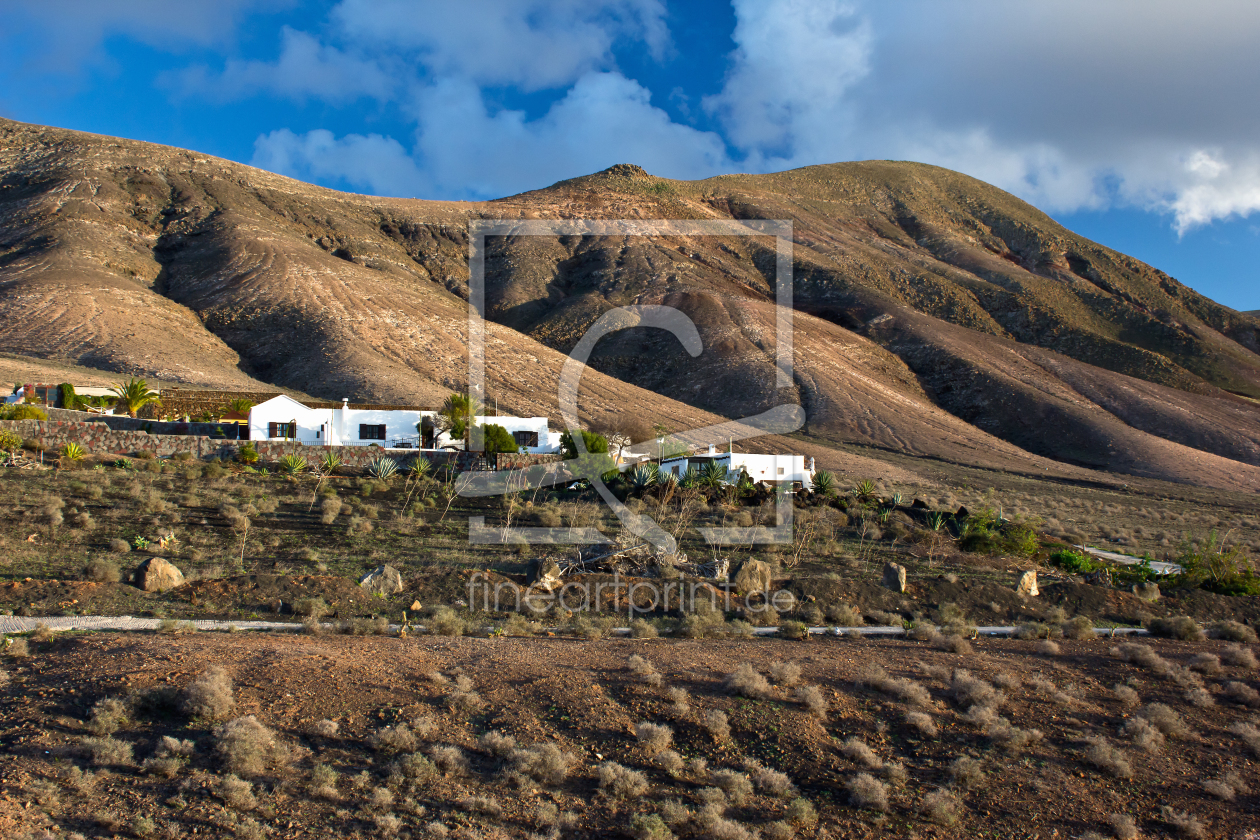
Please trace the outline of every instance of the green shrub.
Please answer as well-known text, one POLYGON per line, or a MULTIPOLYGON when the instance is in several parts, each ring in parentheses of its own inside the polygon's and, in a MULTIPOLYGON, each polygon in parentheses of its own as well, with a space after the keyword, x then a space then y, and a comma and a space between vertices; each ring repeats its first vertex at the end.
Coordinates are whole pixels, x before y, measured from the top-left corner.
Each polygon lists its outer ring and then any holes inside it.
POLYGON ((835 494, 836 490, 836 482, 833 474, 824 470, 820 470, 815 473, 812 480, 813 491, 824 496, 831 496, 835 494))
POLYGON ((1050 563, 1071 574, 1087 574, 1102 569, 1102 564, 1088 556, 1072 550, 1061 550, 1053 553, 1049 558, 1050 563))
POLYGON ((15 405, 0 407, 0 419, 7 420, 33 420, 46 421, 47 417, 46 413, 36 406, 27 404, 19 404, 15 405))
POLYGON ((778 635, 784 638, 799 640, 805 640, 808 636, 808 627, 804 622, 796 621, 784 621, 779 626, 778 631, 778 635))
POLYGON ((82 461, 86 454, 82 447, 77 442, 68 442, 62 447, 61 454, 62 459, 72 462, 82 461))
POLYGON ((369 464, 368 473, 373 477, 382 481, 387 481, 395 475, 398 471, 398 462, 391 458, 383 456, 375 457, 369 464))
POLYGON ((259 461, 260 457, 253 442, 247 442, 239 447, 236 458, 237 461, 243 464, 250 465, 255 464, 259 461))
POLYGON ((22 438, 18 435, 8 430, 0 430, 0 451, 9 452, 13 452, 22 446, 22 438))

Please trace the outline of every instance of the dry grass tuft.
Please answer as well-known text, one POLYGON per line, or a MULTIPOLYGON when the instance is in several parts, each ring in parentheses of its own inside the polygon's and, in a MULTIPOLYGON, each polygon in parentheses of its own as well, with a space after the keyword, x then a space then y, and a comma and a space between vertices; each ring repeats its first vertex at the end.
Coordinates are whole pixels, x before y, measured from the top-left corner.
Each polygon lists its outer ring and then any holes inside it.
POLYGON ((728 719, 726 714, 720 710, 713 709, 707 711, 703 721, 706 729, 710 732, 717 741, 724 741, 729 739, 731 735, 728 719))
POLYGON ((1123 734, 1131 739, 1135 745, 1149 753, 1158 753, 1165 744, 1165 737, 1163 733, 1144 718, 1139 717, 1127 720, 1122 729, 1123 734))
POLYGON ((1139 694, 1131 687, 1122 683, 1118 683, 1113 686, 1112 690, 1117 699, 1126 707, 1132 707, 1138 705, 1141 701, 1139 694))
POLYGON ((671 687, 666 691, 671 703, 669 714, 676 719, 685 719, 691 712, 690 697, 687 691, 679 687, 671 687))
POLYGON ((232 680, 220 666, 212 666, 197 680, 192 683, 185 689, 182 701, 183 710, 194 719, 209 721, 216 721, 225 719, 231 715, 235 708, 232 680))
POLYGON ((1140 717, 1146 719, 1165 735, 1172 738, 1184 738, 1189 734, 1189 730, 1182 718, 1170 707, 1161 703, 1151 703, 1142 708, 1138 713, 1140 717))
POLYGON ((502 758, 510 757, 517 748, 517 742, 514 737, 496 730, 492 730, 482 734, 478 740, 478 748, 490 754, 502 758))
POLYGON ((117 698, 107 697, 99 701, 93 706, 87 728, 92 734, 100 736, 111 736, 128 722, 129 712, 125 702, 117 698))
POLYGON ((1117 840, 1137 840, 1139 833, 1136 824, 1132 817, 1126 814, 1118 813, 1112 813, 1106 818, 1117 840))
POLYGON ((576 757, 562 750, 554 744, 547 743, 513 751, 511 758, 516 772, 547 787, 557 787, 565 781, 572 769, 577 763, 576 757))
POLYGON ((233 809, 244 811, 251 811, 257 809, 258 805, 251 783, 234 775, 230 774, 218 781, 215 790, 215 794, 233 809))
POLYGON ((90 757, 94 765, 101 766, 129 766, 133 764, 132 744, 107 737, 89 737, 81 739, 81 745, 90 757))
POLYGON ((658 687, 662 684, 663 680, 662 676, 657 672, 651 662, 637 654, 632 654, 627 661, 627 666, 630 671, 641 678, 647 684, 654 687, 658 687))
POLYGON ((1091 640, 1096 638, 1095 628, 1092 620, 1085 616, 1078 615, 1061 625, 1061 629, 1065 638, 1077 640, 1091 640))
POLYGON ((430 748, 429 757, 437 769, 445 776, 458 777, 467 775, 470 769, 466 755, 460 747, 452 745, 438 745, 430 748))
POLYGON ((417 746, 417 739, 406 724, 400 724, 394 727, 384 727, 373 734, 368 740, 369 745, 376 751, 387 754, 394 754, 404 752, 413 752, 417 746))
POLYGON ((924 798, 921 807, 921 811, 928 820, 941 826, 950 826, 957 822, 958 817, 959 803, 957 799, 950 791, 943 789, 938 789, 928 793, 924 798))
POLYGON ((1237 722, 1229 727, 1229 731, 1239 736, 1258 758, 1260 756, 1260 729, 1251 724, 1242 722, 1237 722))
POLYGON ((883 760, 878 757, 863 740, 852 736, 840 745, 840 752, 852 761, 871 769, 881 769, 884 765, 883 760))
POLYGON ((850 801, 855 807, 864 808, 885 812, 889 810, 888 792, 885 784, 867 773, 860 773, 846 783, 845 787, 849 794, 850 801))
POLYGON ((1061 648, 1059 644, 1050 640, 1041 640, 1036 647, 1036 652, 1042 655, 1049 656, 1058 656, 1061 652, 1061 648))
POLYGON ((956 786, 966 791, 984 783, 983 763, 979 760, 969 756, 960 756, 951 763, 948 771, 952 782, 956 786))
POLYGON ((758 789, 769 795, 782 798, 796 794, 796 789, 788 775, 764 766, 754 759, 746 758, 743 763, 743 768, 758 789))
POLYGON ((1156 618, 1150 621, 1147 628, 1152 635, 1186 641, 1203 641, 1206 637, 1205 631, 1189 616, 1177 616, 1168 618, 1156 618))
POLYGON ((754 790, 752 780, 746 774, 730 769, 722 769, 712 773, 712 780, 715 786, 724 792, 729 802, 736 807, 742 806, 753 796, 754 790))
POLYGON ((645 776, 639 772, 612 761, 605 761, 598 766, 597 770, 600 791, 610 798, 616 800, 641 797, 647 793, 649 785, 645 776))
POLYGON ((1199 819, 1187 812, 1178 811, 1166 805, 1161 808, 1160 816, 1162 820, 1169 825, 1177 836, 1194 839, 1206 837, 1206 827, 1199 819))
POLYGON ((775 661, 768 667, 770 677, 777 685, 787 688, 792 688, 799 684, 802 672, 800 666, 794 662, 775 661))
POLYGON ((934 738, 939 734, 934 719, 929 715, 925 713, 917 711, 907 712, 906 719, 907 724, 916 730, 917 732, 925 737, 934 738))
POLYGON ((1232 681, 1226 684, 1223 692, 1224 696, 1236 702, 1253 708, 1260 707, 1260 693, 1244 683, 1236 681, 1232 681))
POLYGON ((1223 673, 1224 670, 1219 657, 1213 654, 1207 653, 1199 653, 1192 658, 1188 667, 1192 670, 1209 677, 1218 676, 1223 673))
POLYGON ((1123 752, 1111 746, 1104 737, 1095 736, 1087 739, 1088 746, 1083 757, 1088 763, 1105 771, 1118 778, 1130 779, 1133 774, 1132 768, 1123 752))
POLYGON ((893 678, 879 665, 871 664, 864 669, 855 683, 859 686, 868 686, 888 695, 893 696, 911 705, 926 708, 933 706, 931 696, 927 689, 917 682, 901 677, 893 678))
POLYGON ((1201 783, 1204 790, 1223 801, 1233 801, 1238 794, 1246 795, 1251 792, 1248 785, 1237 774, 1230 772, 1218 778, 1206 780, 1201 783))
POLYGON ((828 704, 821 689, 817 686, 809 685, 803 685, 797 687, 794 693, 794 699, 808 710, 811 715, 819 719, 826 719, 828 704))
POLYGON ((638 742, 643 745, 649 755, 653 755, 669 748, 673 742, 674 730, 668 726, 655 724, 648 722, 641 722, 636 725, 635 731, 638 742))
POLYGON ((1211 624, 1208 629, 1208 633, 1211 638, 1224 639, 1229 641, 1247 644, 1255 644, 1260 641, 1254 629, 1247 625, 1233 620, 1226 620, 1211 624))
POLYGON ((764 699, 770 692, 771 688, 765 677, 758 672, 750 662, 744 662, 739 665, 735 672, 728 676, 724 687, 730 692, 751 699, 764 699))
POLYGON ((275 733, 251 715, 230 721, 215 729, 215 748, 228 770, 238 775, 247 776, 259 775, 268 769, 282 767, 288 764, 292 757, 289 747, 277 738, 275 733))
POLYGON ((1246 670, 1255 670, 1260 664, 1251 649, 1237 645, 1226 645, 1222 650, 1220 657, 1223 663, 1229 666, 1242 668, 1246 670))

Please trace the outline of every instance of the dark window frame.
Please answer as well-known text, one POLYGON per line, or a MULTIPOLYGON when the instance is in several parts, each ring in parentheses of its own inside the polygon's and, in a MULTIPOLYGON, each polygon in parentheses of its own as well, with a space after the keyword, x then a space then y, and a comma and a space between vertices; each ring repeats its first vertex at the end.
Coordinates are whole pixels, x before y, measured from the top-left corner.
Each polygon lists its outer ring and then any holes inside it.
POLYGON ((361 423, 359 426, 359 440, 377 440, 382 441, 386 440, 387 428, 385 424, 371 424, 361 423))
POLYGON ((519 447, 539 447, 539 433, 535 431, 516 431, 511 433, 514 440, 519 447))

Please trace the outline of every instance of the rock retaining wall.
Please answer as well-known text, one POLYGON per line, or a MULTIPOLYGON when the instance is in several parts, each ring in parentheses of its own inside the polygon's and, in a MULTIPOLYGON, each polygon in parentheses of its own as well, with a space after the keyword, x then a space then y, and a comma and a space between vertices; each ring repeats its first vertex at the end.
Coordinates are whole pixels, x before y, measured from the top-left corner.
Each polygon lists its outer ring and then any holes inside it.
MULTIPOLYGON (((117 418, 139 426, 135 429, 113 429, 98 417, 91 421, 37 420, 0 421, 0 429, 9 429, 26 440, 33 440, 52 453, 58 451, 68 442, 78 443, 89 455, 133 456, 146 451, 160 457, 169 457, 178 453, 189 453, 199 459, 219 458, 225 460, 235 459, 241 443, 203 435, 148 433, 143 426, 212 426, 216 424, 174 424, 117 418)), ((254 445, 263 464, 273 464, 285 455, 300 455, 314 465, 327 449, 336 450, 346 468, 365 468, 377 457, 385 455, 399 462, 400 468, 405 469, 420 453, 436 467, 450 465, 461 471, 487 468, 484 456, 478 453, 444 451, 419 453, 360 446, 321 447, 282 441, 255 441, 254 445)), ((516 469, 561 460, 559 455, 499 454, 494 465, 494 469, 516 469)), ((57 410, 61 414, 82 414, 57 410)))

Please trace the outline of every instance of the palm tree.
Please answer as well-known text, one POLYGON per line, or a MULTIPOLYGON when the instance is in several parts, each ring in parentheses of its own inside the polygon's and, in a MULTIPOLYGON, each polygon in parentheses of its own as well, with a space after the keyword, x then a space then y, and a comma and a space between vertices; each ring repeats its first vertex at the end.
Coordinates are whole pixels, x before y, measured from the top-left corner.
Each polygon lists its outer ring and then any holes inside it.
POLYGON ((247 415, 254 405, 254 401, 244 398, 237 398, 230 401, 227 405, 228 410, 242 415, 247 415))
POLYGON ((437 413, 435 424, 454 438, 463 438, 466 449, 470 449, 472 431, 475 425, 476 417, 484 413, 483 405, 474 395, 456 393, 449 396, 437 413))
POLYGON ((118 403, 126 407, 130 417, 136 418, 139 410, 149 404, 161 405, 160 393, 151 391, 144 380, 134 378, 123 384, 116 384, 110 389, 118 398, 118 403))

